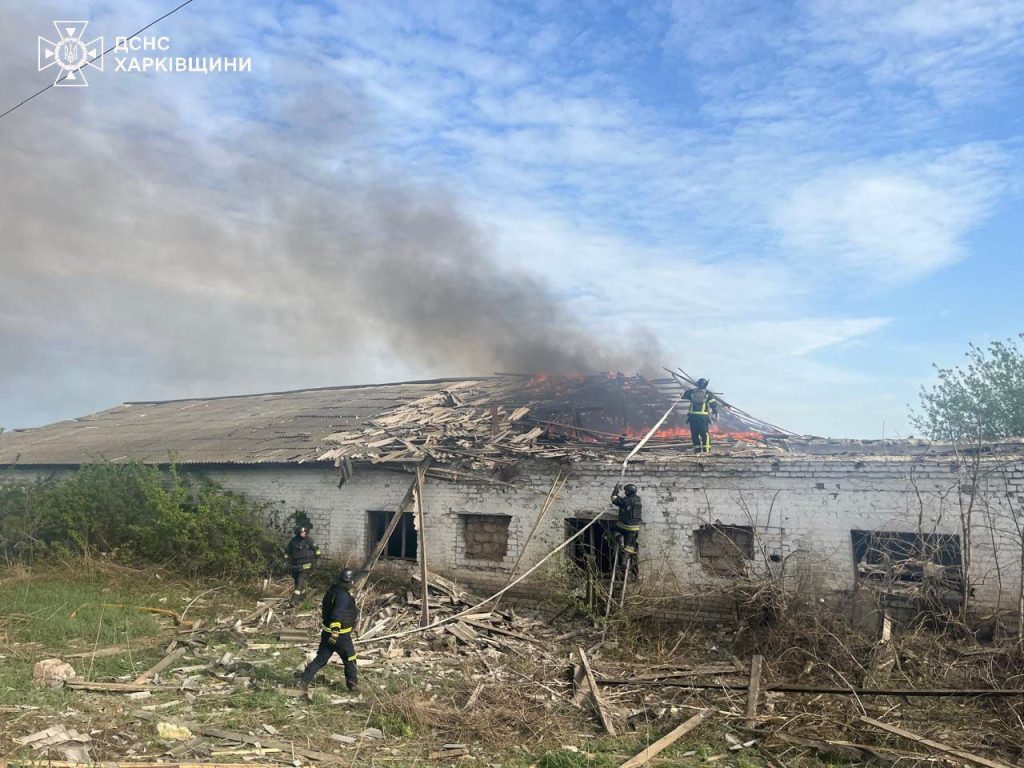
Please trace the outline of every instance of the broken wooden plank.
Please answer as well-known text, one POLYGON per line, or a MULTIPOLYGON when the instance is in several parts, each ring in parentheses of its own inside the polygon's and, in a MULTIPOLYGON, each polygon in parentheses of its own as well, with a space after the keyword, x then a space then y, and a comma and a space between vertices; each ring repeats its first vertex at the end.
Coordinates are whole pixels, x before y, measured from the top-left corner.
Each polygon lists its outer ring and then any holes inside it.
POLYGON ((482 622, 472 620, 467 617, 463 617, 461 621, 470 626, 486 632, 490 632, 522 641, 532 643, 537 641, 537 639, 509 630, 482 622))
POLYGON ((572 703, 578 706, 582 704, 587 695, 588 686, 584 685, 586 678, 586 671, 582 664, 578 665, 572 665, 573 669, 573 681, 575 693, 572 699, 572 703))
POLYGON ((444 629, 468 645, 475 645, 480 639, 476 632, 475 632, 460 621, 457 621, 446 625, 445 624, 444 629))
POLYGON ((441 760, 458 758, 468 756, 469 752, 468 748, 462 744, 457 746, 452 746, 447 748, 443 747, 439 750, 430 752, 428 756, 429 760, 441 760))
POLYGON ((948 754, 965 761, 989 768, 1011 768, 1008 764, 989 759, 927 738, 901 728, 881 722, 861 715, 860 721, 874 728, 890 733, 926 746, 934 750, 948 754))
POLYGON ((702 710, 685 721, 667 734, 621 765, 620 768, 637 768, 648 764, 652 758, 673 744, 685 735, 693 730, 712 714, 711 710, 702 710))
POLYGON ((461 709, 462 712, 468 712, 476 703, 485 685, 482 681, 476 687, 466 702, 461 709))
MULTIPOLYGON (((454 601, 460 602, 467 605, 476 606, 482 602, 480 597, 470 593, 454 582, 439 575, 428 571, 426 577, 429 581, 429 587, 447 595, 454 601)), ((412 573, 413 580, 420 582, 423 580, 423 575, 412 573)))
POLYGON ((163 657, 158 663, 148 670, 137 677, 134 682, 138 685, 144 683, 149 679, 166 669, 187 653, 187 647, 183 646, 173 650, 163 657))
POLYGON ((274 605, 261 603, 258 607, 258 608, 235 622, 235 626, 245 626, 253 623, 258 624, 261 622, 266 613, 272 609, 274 605))
POLYGON ((760 691, 761 671, 763 659, 762 655, 753 655, 751 662, 750 677, 749 681, 746 706, 746 724, 748 728, 754 728, 757 721, 757 710, 760 691))
POLYGON ((175 691, 180 689, 178 685, 164 685, 109 682, 68 680, 63 684, 70 689, 100 692, 110 692, 125 693, 145 691, 175 691))
POLYGON ((606 712, 598 689, 596 680, 591 669, 585 652, 580 645, 577 649, 590 689, 591 697, 605 731, 611 736, 617 736, 614 726, 611 721, 606 712))

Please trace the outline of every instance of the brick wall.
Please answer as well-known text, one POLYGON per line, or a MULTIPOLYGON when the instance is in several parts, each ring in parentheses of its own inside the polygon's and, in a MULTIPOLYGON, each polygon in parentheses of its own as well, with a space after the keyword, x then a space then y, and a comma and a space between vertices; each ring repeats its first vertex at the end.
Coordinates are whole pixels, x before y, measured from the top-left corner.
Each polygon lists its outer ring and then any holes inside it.
MULTIPOLYGON (((662 593, 709 593, 728 584, 701 563, 694 534, 702 525, 749 526, 754 533, 753 556, 745 565, 752 574, 773 574, 794 588, 825 594, 851 590, 855 579, 851 529, 959 534, 962 505, 969 501, 965 468, 941 458, 790 456, 751 458, 713 455, 665 461, 633 461, 627 480, 636 484, 643 500, 645 525, 640 535, 641 582, 637 587, 662 593)), ((424 495, 426 530, 419 533, 430 566, 482 591, 503 587, 555 476, 556 465, 524 462, 513 485, 428 478, 424 495), (475 516, 507 517, 507 547, 500 559, 483 559, 466 543, 467 520, 475 516)), ((313 522, 313 538, 326 550, 347 563, 358 563, 368 550, 368 510, 394 510, 406 492, 412 475, 358 466, 354 476, 339 489, 337 469, 314 466, 208 469, 205 474, 233 489, 286 510, 303 509, 313 522)), ((979 476, 972 512, 976 526, 970 545, 970 574, 978 604, 1014 606, 1019 582, 1019 549, 1012 509, 1024 501, 1024 465, 991 462, 979 476)), ((524 553, 523 571, 564 540, 566 518, 611 514, 609 494, 620 473, 617 465, 579 464, 524 553)), ((386 563, 383 567, 409 571, 409 564, 386 563)), ((557 556, 538 572, 557 570, 557 556)), ((546 576, 524 590, 545 588, 546 576)))

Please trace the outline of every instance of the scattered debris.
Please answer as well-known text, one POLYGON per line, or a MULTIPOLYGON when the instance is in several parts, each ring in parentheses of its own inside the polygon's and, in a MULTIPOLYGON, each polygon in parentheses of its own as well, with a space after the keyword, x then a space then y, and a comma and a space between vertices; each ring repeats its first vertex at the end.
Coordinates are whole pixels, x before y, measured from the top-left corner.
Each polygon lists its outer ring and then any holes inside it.
MULTIPOLYGON (((93 741, 70 726, 82 716, 68 709, 66 723, 17 737, 16 744, 65 758, 67 763, 48 762, 54 768, 93 761, 89 751, 125 757, 108 768, 186 768, 225 768, 217 759, 239 759, 241 765, 292 767, 303 762, 330 763, 387 760, 473 761, 484 767, 514 744, 561 744, 563 751, 594 758, 603 750, 572 742, 574 734, 674 728, 622 764, 626 768, 657 764, 659 753, 681 743, 689 732, 715 717, 715 753, 702 758, 706 763, 725 761, 750 748, 774 768, 790 765, 808 750, 824 760, 871 761, 882 765, 953 761, 982 768, 1006 768, 1017 760, 1010 741, 974 738, 963 712, 1019 711, 1021 691, 993 686, 1008 683, 1013 674, 992 674, 992 670, 1014 668, 1019 655, 964 643, 942 654, 906 643, 890 628, 886 687, 873 687, 872 639, 857 649, 861 672, 835 657, 782 661, 777 654, 733 656, 729 629, 684 632, 658 648, 598 643, 601 627, 580 616, 546 620, 519 607, 499 609, 450 580, 427 572, 410 587, 379 580, 360 589, 359 662, 368 671, 359 694, 335 695, 329 674, 315 697, 343 710, 376 711, 382 720, 333 721, 311 737, 307 727, 323 714, 298 699, 304 692, 282 686, 284 671, 316 647, 319 617, 313 612, 285 612, 287 622, 266 623, 278 601, 262 599, 256 610, 234 610, 186 636, 179 635, 152 668, 115 679, 65 682, 68 689, 98 694, 90 699, 122 712, 123 699, 102 694, 168 698, 132 711, 132 719, 93 741), (238 731, 217 727, 216 711, 227 712, 236 702, 214 703, 210 698, 236 693, 243 687, 286 696, 238 731), (417 721, 419 733, 438 734, 429 746, 386 723, 417 721), (394 677, 424 681, 397 696, 383 683, 394 677), (279 656, 274 676, 252 675, 279 656), (428 605, 433 626, 419 627, 424 603, 428 605), (915 743, 917 752, 893 747, 898 738, 915 743), (294 718, 266 721, 284 707, 294 718), (899 727, 884 723, 898 716, 899 727)), ((23 707, 2 707, 37 730, 50 715, 23 707)))

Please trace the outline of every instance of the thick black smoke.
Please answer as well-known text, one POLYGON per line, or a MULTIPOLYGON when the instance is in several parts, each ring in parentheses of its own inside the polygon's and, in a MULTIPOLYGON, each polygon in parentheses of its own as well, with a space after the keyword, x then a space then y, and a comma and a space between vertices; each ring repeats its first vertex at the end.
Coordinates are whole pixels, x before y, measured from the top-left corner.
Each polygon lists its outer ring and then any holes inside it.
MULTIPOLYGON (((54 89, 0 123, 0 229, 3 239, 0 255, 0 352, 6 372, 0 385, 0 424, 15 426, 83 412, 127 399, 218 394, 358 382, 386 375, 421 376, 548 371, 637 370, 657 360, 657 345, 640 332, 632 343, 596 337, 570 317, 544 278, 498 262, 485 235, 460 212, 458 200, 437 186, 408 182, 379 159, 372 109, 355 85, 327 80, 286 60, 275 71, 275 88, 253 95, 252 86, 210 78, 200 81, 99 76, 85 93, 54 89)), ((38 20, 0 9, 0 50, 11 52, 38 33, 38 20)), ((0 85, 0 107, 14 102, 41 76, 18 58, 0 85)))

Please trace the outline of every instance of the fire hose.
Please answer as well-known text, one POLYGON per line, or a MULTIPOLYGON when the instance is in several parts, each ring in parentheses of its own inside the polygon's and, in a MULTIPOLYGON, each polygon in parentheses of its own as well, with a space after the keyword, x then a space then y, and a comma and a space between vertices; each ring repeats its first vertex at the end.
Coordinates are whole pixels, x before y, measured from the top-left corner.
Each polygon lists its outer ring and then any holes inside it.
POLYGON ((627 456, 623 462, 619 483, 620 486, 625 476, 629 461, 638 453, 662 425, 673 411, 678 403, 678 401, 673 403, 661 418, 654 426, 637 444, 627 456))

